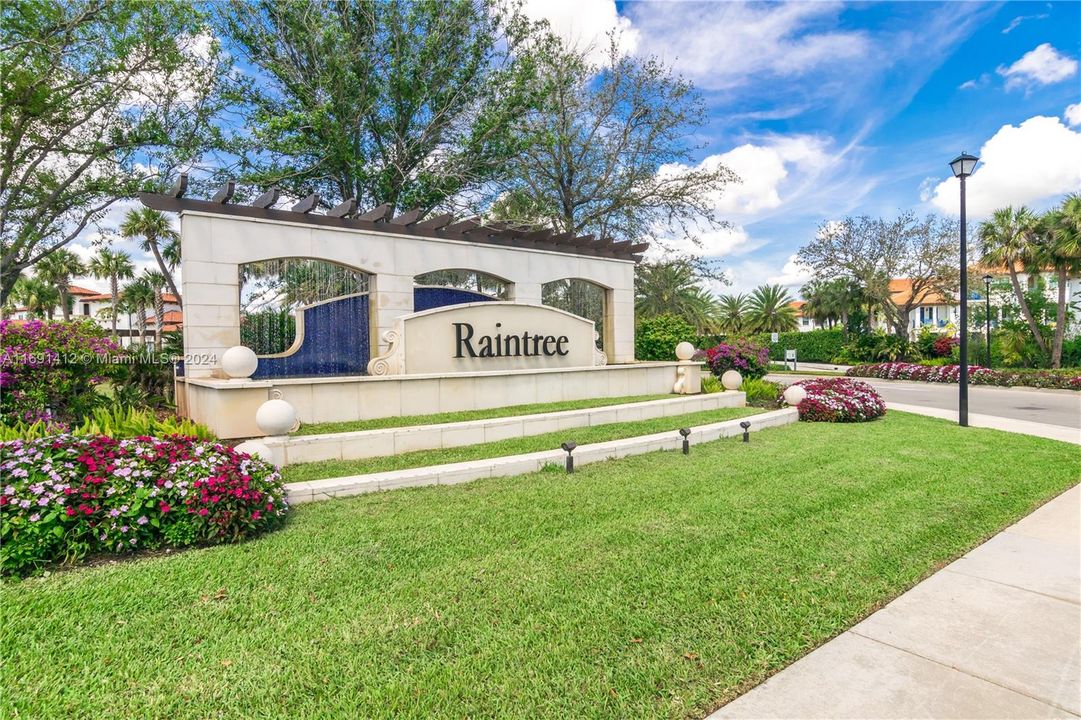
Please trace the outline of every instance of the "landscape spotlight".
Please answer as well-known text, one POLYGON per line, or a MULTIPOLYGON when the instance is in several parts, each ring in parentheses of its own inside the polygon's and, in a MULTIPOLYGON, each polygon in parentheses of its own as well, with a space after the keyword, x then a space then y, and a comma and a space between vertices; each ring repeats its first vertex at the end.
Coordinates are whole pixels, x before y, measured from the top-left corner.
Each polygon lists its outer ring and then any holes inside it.
POLYGON ((743 442, 749 442, 749 429, 751 425, 750 421, 743 421, 739 424, 743 431, 743 442))
POLYGON ((575 442, 565 442, 561 444, 561 448, 567 453, 566 462, 566 471, 568 474, 574 472, 574 461, 572 453, 577 446, 575 442))
POLYGON ((960 277, 960 325, 959 362, 960 366, 959 381, 959 426, 968 426, 968 358, 967 354, 968 326, 968 295, 967 278, 968 274, 967 255, 966 196, 966 178, 972 174, 979 159, 975 156, 963 153, 949 163, 954 175, 960 182, 960 259, 959 265, 960 277))
POLYGON ((688 455, 690 446, 688 437, 691 432, 690 428, 680 428, 678 432, 683 437, 682 444, 682 450, 683 454, 688 455))

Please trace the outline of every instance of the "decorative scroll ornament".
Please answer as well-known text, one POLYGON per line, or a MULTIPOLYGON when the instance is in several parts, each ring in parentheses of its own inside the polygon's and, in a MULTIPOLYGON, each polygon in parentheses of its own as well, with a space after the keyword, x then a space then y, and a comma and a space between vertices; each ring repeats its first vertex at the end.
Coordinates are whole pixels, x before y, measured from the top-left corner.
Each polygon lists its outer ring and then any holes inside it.
POLYGON ((676 373, 676 381, 673 388, 673 394, 685 394, 685 392, 687 369, 685 366, 678 366, 676 373))
POLYGON ((403 346, 400 333, 396 330, 388 330, 382 334, 382 340, 389 345, 388 350, 385 354, 373 358, 367 365, 367 373, 371 376, 384 376, 400 374, 404 372, 403 364, 404 360, 403 346))
MULTIPOLYGON (((607 354, 595 346, 593 358, 593 366, 606 366, 608 362, 607 354)), ((594 332, 594 339, 595 341, 599 339, 599 333, 594 332)))

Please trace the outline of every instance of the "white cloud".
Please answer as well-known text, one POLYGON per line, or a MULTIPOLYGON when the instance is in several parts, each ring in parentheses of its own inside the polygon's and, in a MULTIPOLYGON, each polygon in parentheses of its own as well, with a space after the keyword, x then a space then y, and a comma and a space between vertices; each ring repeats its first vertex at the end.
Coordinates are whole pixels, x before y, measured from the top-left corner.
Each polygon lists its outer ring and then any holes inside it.
POLYGON ((1007 34, 1011 32, 1015 29, 1022 23, 1027 20, 1036 19, 1046 19, 1049 15, 1045 13, 1035 15, 1014 17, 1008 25, 1002 30, 1002 34, 1007 34))
MULTIPOLYGON (((1024 121, 1018 126, 1004 125, 984 144, 979 153, 981 163, 967 182, 967 211, 974 216, 983 218, 999 207, 1033 203, 1081 189, 1081 133, 1068 129, 1058 118, 1035 116, 1024 121)), ((953 214, 959 213, 959 194, 958 179, 951 177, 935 186, 931 202, 940 210, 953 214)))
POLYGON ((1063 113, 1063 117, 1068 125, 1073 126, 1077 126, 1081 125, 1081 103, 1076 103, 1068 106, 1063 113))
POLYGON ((647 253, 650 260, 660 260, 671 251, 705 257, 717 257, 737 253, 752 245, 752 238, 742 226, 733 225, 716 229, 699 229, 694 234, 698 241, 697 245, 688 235, 679 235, 675 237, 662 237, 662 242, 653 244, 647 253))
POLYGON ((835 3, 746 4, 742 3, 656 3, 631 3, 628 11, 639 31, 641 49, 644 53, 657 55, 694 80, 701 87, 712 89, 732 88, 777 77, 798 76, 824 66, 841 66, 870 52, 871 42, 864 33, 843 31, 816 31, 823 22, 833 23, 840 6, 835 3))
POLYGON ((968 90, 977 89, 986 86, 990 81, 990 75, 987 73, 983 73, 977 78, 963 82, 957 89, 964 90, 968 90))
POLYGON ((632 26, 631 20, 619 14, 614 0, 525 0, 522 9, 527 16, 535 20, 546 19, 553 31, 569 45, 583 50, 588 49, 587 58, 596 64, 607 64, 609 43, 608 34, 614 32, 617 36, 618 48, 625 53, 632 53, 639 44, 640 32, 632 26))
POLYGON ((780 273, 767 278, 768 284, 777 284, 796 289, 806 283, 811 279, 813 274, 811 269, 798 261, 797 255, 793 254, 783 266, 780 273))
POLYGON ((1076 74, 1078 67, 1077 61, 1060 53, 1049 43, 1043 43, 1027 53, 1009 67, 1001 66, 996 71, 1006 79, 1006 88, 1022 87, 1034 84, 1045 85, 1060 82, 1069 78, 1076 74))

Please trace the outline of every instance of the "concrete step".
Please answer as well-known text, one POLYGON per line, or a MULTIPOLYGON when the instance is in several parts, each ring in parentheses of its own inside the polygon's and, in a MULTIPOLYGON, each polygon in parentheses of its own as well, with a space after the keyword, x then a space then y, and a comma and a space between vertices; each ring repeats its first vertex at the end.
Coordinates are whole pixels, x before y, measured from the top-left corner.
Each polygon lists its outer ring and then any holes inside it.
POLYGON ((636 421, 705 411, 722 408, 745 406, 746 400, 744 392, 728 392, 673 397, 657 400, 564 411, 460 422, 318 435, 267 438, 263 441, 271 451, 274 463, 280 466, 333 459, 348 460, 387 456, 414 451, 457 447, 548 433, 570 428, 636 421))
MULTIPOLYGON (((547 464, 564 465, 566 455, 561 449, 481 460, 296 483, 286 484, 288 501, 293 504, 399 488, 466 482, 481 478, 514 476, 538 471, 547 464)), ((681 447, 682 439, 674 429, 666 432, 580 446, 573 452, 576 467, 590 463, 662 450, 674 450, 681 447)), ((791 407, 692 428, 690 439, 693 445, 742 434, 739 423, 749 419, 751 431, 798 422, 798 412, 791 407)))

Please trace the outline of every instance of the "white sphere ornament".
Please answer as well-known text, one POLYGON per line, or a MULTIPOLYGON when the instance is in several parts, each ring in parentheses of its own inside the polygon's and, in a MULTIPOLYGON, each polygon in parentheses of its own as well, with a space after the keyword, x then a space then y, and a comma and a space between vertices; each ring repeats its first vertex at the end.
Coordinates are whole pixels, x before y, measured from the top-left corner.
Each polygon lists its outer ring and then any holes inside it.
POLYGON ((283 399, 272 399, 263 403, 257 410, 255 420, 258 427, 268 436, 274 436, 283 435, 290 431, 296 424, 297 419, 296 412, 292 405, 283 399))
POLYGON ((783 395, 784 400, 790 407, 796 407, 806 398, 807 394, 806 390, 801 385, 790 385, 784 390, 783 395))
POLYGON ((253 457, 261 459, 269 463, 273 464, 273 456, 271 451, 268 446, 263 443, 256 440, 249 440, 235 446, 234 451, 247 454, 253 457))
POLYGON ((239 345, 230 348, 223 353, 221 363, 222 371, 232 379, 245 379, 252 376, 258 367, 258 359, 253 350, 245 346, 239 345))
POLYGON ((696 351, 692 343, 684 341, 677 344, 675 348, 675 354, 678 360, 683 361, 688 361, 692 358, 696 351))
POLYGON ((741 386, 743 379, 740 373, 735 370, 728 370, 722 374, 721 379, 722 384, 726 390, 736 390, 741 386))

